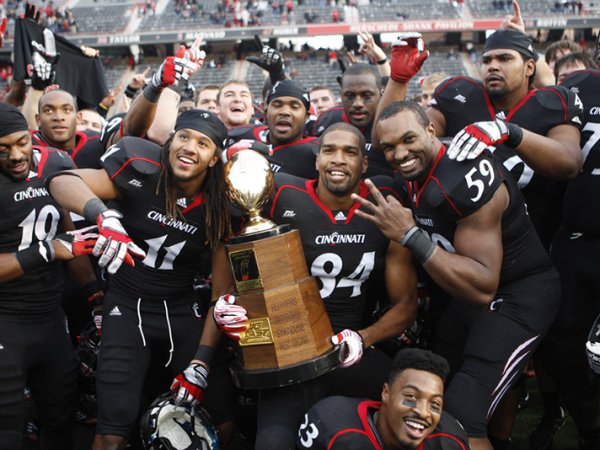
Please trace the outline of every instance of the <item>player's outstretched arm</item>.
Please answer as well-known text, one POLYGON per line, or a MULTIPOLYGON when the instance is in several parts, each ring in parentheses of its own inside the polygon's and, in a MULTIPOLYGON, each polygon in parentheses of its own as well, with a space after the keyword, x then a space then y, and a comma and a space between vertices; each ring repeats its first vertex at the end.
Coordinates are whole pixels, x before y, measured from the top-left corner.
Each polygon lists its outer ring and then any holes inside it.
MULTIPOLYGON (((385 107, 394 102, 405 100, 409 82, 420 70, 423 64, 429 55, 429 51, 425 50, 425 44, 420 33, 401 33, 392 45, 390 65, 390 77, 380 101, 375 116, 374 123, 378 122, 379 116, 385 107)), ((377 127, 373 127, 372 134, 372 142, 378 147, 377 127)))
POLYGON ((438 285, 453 297, 483 308, 487 306, 493 299, 498 286, 503 254, 501 231, 501 217, 508 205, 509 197, 507 189, 501 184, 491 200, 474 213, 458 221, 454 239, 454 253, 449 252, 432 242, 425 232, 416 226, 411 210, 405 207, 397 200, 390 196, 385 198, 368 179, 367 185, 377 202, 373 203, 353 194, 353 198, 363 206, 355 213, 376 224, 387 237, 400 243, 411 251, 414 257, 423 267, 438 285))
POLYGON ((374 323, 370 326, 359 331, 363 338, 365 347, 399 336, 414 323, 417 312, 417 278, 410 251, 394 241, 390 241, 385 261, 385 277, 387 291, 392 307, 374 323))
POLYGON ((523 129, 523 140, 514 150, 532 169, 541 175, 558 180, 568 180, 577 176, 581 170, 583 163, 583 158, 580 146, 580 131, 574 125, 562 124, 553 128, 544 136, 523 129))

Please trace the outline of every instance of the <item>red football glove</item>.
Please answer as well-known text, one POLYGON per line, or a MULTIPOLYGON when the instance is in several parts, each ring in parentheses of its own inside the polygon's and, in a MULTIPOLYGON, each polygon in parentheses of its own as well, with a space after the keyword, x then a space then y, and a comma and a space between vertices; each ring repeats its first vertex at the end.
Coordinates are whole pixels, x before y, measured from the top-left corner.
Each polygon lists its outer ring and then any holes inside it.
POLYGON ((249 326, 247 312, 243 306, 235 304, 235 296, 228 294, 220 297, 216 303, 214 308, 213 315, 216 324, 227 336, 234 340, 239 341, 242 333, 246 331, 249 326))
POLYGON ((208 369, 200 363, 191 363, 183 372, 176 376, 171 386, 171 390, 174 395, 174 403, 177 405, 184 403, 194 406, 202 401, 204 397, 204 392, 207 386, 208 369))
POLYGON ((339 359, 341 368, 349 367, 360 362, 363 353, 364 345, 362 337, 359 333, 349 329, 346 329, 331 337, 331 340, 334 345, 340 345, 339 359))
POLYGON ((150 85, 157 90, 161 90, 169 86, 175 86, 182 80, 187 81, 201 66, 187 58, 187 56, 182 58, 170 56, 166 58, 158 70, 154 74, 150 81, 150 85))
POLYGON ((92 254, 95 245, 99 236, 96 232, 98 228, 95 226, 91 226, 82 229, 70 231, 56 235, 54 239, 62 245, 75 257, 82 255, 87 255, 92 254))
POLYGON ((420 33, 413 32, 409 33, 401 33, 392 45, 391 59, 390 64, 391 71, 390 78, 397 82, 406 83, 419 72, 424 62, 429 56, 429 51, 425 50, 424 42, 420 33))
POLYGON ((98 263, 100 267, 107 267, 109 274, 115 274, 123 262, 134 267, 134 261, 132 255, 142 258, 146 256, 145 252, 131 240, 119 220, 123 217, 118 211, 109 209, 98 215, 97 220, 98 229, 100 234, 97 240, 92 253, 95 256, 100 256, 98 263))
POLYGON ((176 58, 186 59, 189 61, 198 65, 198 69, 202 67, 206 57, 206 53, 198 48, 194 47, 187 48, 185 45, 181 45, 176 53, 176 58))
POLYGON ((473 159, 480 155, 486 148, 500 144, 506 141, 510 136, 510 132, 508 126, 502 121, 496 120, 494 121, 486 121, 478 122, 468 125, 459 132, 454 138, 448 148, 447 154, 450 159, 455 159, 460 162, 466 159, 473 159))

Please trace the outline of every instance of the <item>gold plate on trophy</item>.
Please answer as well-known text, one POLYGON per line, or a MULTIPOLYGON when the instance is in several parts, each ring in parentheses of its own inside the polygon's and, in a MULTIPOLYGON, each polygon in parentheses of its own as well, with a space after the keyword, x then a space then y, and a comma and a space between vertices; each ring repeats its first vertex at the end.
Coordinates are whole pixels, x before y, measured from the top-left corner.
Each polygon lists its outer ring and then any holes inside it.
POLYGON ((245 250, 230 252, 228 254, 238 293, 261 288, 263 287, 262 280, 255 256, 254 249, 250 248, 245 250))
POLYGON ((249 321, 249 327, 247 331, 242 334, 239 343, 240 346, 248 346, 272 344, 273 342, 272 332, 268 316, 263 318, 251 319, 249 321))

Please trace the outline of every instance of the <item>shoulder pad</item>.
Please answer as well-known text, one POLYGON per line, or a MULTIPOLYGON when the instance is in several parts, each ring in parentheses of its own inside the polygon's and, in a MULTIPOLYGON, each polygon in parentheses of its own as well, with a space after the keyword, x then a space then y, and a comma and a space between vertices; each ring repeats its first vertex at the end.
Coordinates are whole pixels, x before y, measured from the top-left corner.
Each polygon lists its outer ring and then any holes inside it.
POLYGON ((37 161, 38 176, 42 177, 46 177, 52 174, 62 171, 76 169, 75 165, 68 154, 65 151, 50 147, 38 146, 33 146, 34 156, 37 161))
POLYGON ((454 102, 463 105, 466 101, 467 97, 475 93, 479 93, 483 92, 483 86, 481 81, 472 78, 461 76, 445 79, 435 88, 431 104, 438 107, 440 102, 454 102))
MULTIPOLYGON (((579 87, 582 85, 591 85, 593 84, 596 89, 600 82, 600 71, 588 69, 589 70, 580 70, 572 72, 566 77, 560 85, 570 89, 576 86, 579 87)), ((573 92, 578 93, 577 90, 573 92)))
POLYGON ((379 190, 385 195, 392 195, 398 199, 400 199, 400 195, 398 191, 398 183, 391 176, 383 175, 376 175, 368 179, 375 185, 375 187, 379 190))
POLYGON ((161 169, 160 158, 161 147, 149 141, 140 138, 130 137, 125 137, 116 144, 111 146, 101 158, 101 162, 103 167, 113 179, 118 175, 122 173, 126 173, 130 176, 142 176, 156 173, 161 169))
POLYGON ((283 186, 295 186, 304 189, 307 180, 303 178, 292 175, 282 172, 278 172, 274 174, 275 190, 279 190, 283 186))
POLYGON ((344 111, 342 107, 335 107, 326 111, 325 111, 319 115, 315 123, 314 129, 312 135, 316 136, 320 136, 324 132, 326 128, 335 123, 344 121, 344 111))
POLYGON ((243 125, 231 129, 228 133, 228 146, 243 139, 250 139, 257 140, 261 142, 268 143, 265 132, 269 129, 263 125, 254 126, 252 125, 243 125))
MULTIPOLYGON (((438 185, 443 191, 443 197, 435 198, 440 202, 445 200, 449 202, 451 207, 461 218, 473 213, 490 200, 504 179, 504 173, 501 167, 501 163, 489 152, 485 151, 481 156, 473 160, 467 160, 459 162, 449 159, 445 154, 441 159, 434 173, 438 185)), ((435 180, 429 180, 430 184, 435 180)))
POLYGON ((578 95, 564 86, 551 86, 553 87, 543 88, 536 91, 536 98, 541 106, 550 111, 556 111, 562 113, 564 118, 563 124, 571 124, 580 127, 582 126, 583 105, 578 95))

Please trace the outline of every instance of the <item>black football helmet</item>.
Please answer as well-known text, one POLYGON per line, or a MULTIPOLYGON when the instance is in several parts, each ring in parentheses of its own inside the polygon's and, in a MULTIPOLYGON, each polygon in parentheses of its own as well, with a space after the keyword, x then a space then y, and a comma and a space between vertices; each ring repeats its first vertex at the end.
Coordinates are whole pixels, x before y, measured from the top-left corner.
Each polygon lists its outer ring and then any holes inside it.
POLYGON ((156 398, 141 418, 140 429, 143 446, 148 450, 220 450, 219 442, 216 430, 212 424, 209 414, 203 408, 196 406, 182 405, 178 406, 173 403, 171 391, 156 398))

